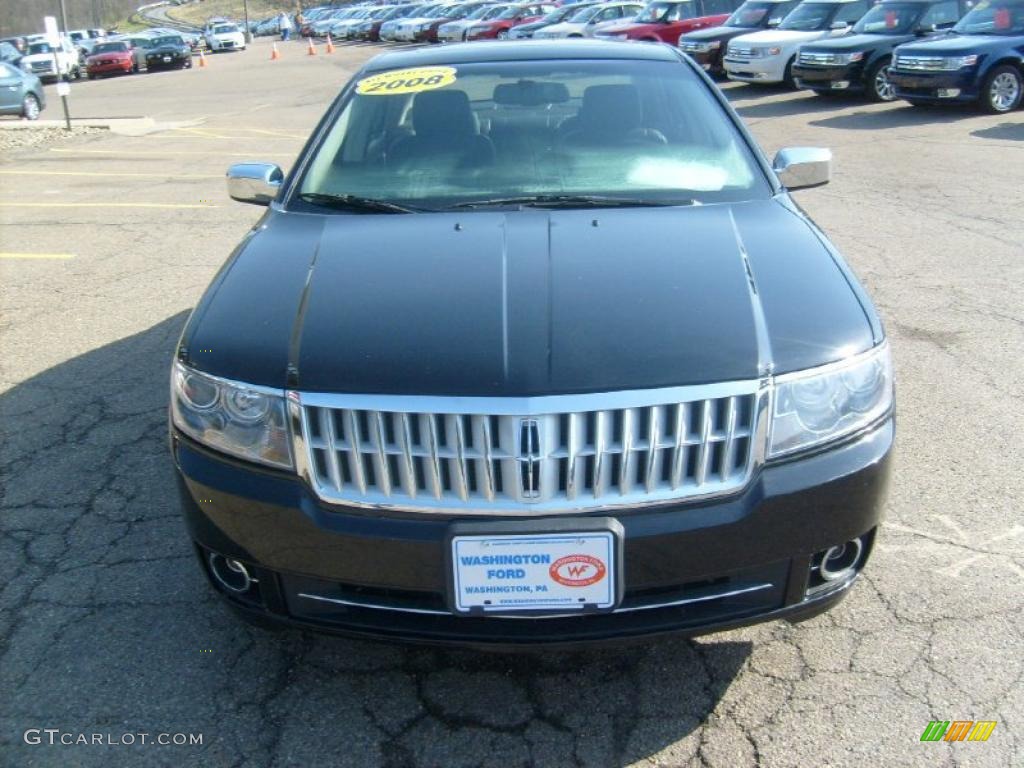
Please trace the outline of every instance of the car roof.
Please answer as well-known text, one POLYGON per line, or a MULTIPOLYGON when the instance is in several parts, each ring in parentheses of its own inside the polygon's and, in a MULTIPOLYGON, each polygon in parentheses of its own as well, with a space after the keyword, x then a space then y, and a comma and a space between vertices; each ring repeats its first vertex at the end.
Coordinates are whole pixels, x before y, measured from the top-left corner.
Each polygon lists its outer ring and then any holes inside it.
POLYGON ((373 58, 364 66, 364 71, 372 71, 419 66, 450 65, 506 61, 574 60, 582 59, 680 61, 679 57, 671 47, 658 45, 628 44, 619 41, 575 40, 512 40, 493 45, 482 45, 478 43, 464 43, 383 53, 373 58))

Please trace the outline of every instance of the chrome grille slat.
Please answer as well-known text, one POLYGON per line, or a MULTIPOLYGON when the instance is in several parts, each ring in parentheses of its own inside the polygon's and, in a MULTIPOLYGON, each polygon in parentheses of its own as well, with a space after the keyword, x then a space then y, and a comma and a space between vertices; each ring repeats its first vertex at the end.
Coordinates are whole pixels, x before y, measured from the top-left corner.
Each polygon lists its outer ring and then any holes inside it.
POLYGON ((666 502, 733 492, 746 485, 763 452, 764 429, 759 429, 770 391, 754 382, 709 387, 679 388, 646 392, 540 398, 529 402, 491 398, 382 398, 379 410, 369 396, 288 393, 300 405, 295 448, 304 455, 303 472, 318 495, 329 502, 359 506, 454 514, 507 515, 552 514, 666 502))

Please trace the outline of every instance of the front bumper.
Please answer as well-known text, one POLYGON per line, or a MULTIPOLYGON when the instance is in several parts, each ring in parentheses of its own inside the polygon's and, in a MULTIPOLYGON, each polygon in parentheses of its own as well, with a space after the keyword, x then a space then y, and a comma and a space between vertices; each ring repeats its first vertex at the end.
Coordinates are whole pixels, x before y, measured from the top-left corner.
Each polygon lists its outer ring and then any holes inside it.
POLYGON ((792 72, 797 85, 802 88, 819 91, 863 91, 865 87, 863 61, 847 65, 814 66, 795 63, 792 72))
POLYGON ((166 57, 161 56, 152 58, 147 57, 146 62, 146 68, 152 70, 181 68, 185 66, 186 62, 190 60, 191 56, 172 56, 166 57))
POLYGON ((889 69, 889 80, 894 86, 897 97, 910 100, 934 103, 967 102, 976 100, 980 94, 980 86, 974 69, 949 72, 923 72, 889 69))
POLYGON ((87 73, 91 75, 132 72, 133 66, 133 61, 129 60, 103 64, 87 64, 87 73))
POLYGON ((760 83, 779 83, 785 79, 785 71, 788 58, 782 55, 777 56, 753 58, 741 58, 733 56, 727 53, 723 59, 723 65, 729 79, 743 82, 760 83))
POLYGON ((723 58, 724 54, 722 48, 706 52, 697 52, 683 51, 687 55, 699 66, 707 72, 718 75, 725 74, 723 58))
MULTIPOLYGON (((213 453, 177 433, 171 437, 186 525, 204 560, 210 552, 241 561, 260 579, 257 589, 235 597, 218 587, 235 607, 258 617, 319 630, 362 636, 481 646, 566 644, 680 632, 691 635, 778 618, 804 616, 828 608, 844 594, 867 559, 881 517, 895 428, 890 420, 853 441, 814 456, 763 467, 742 493, 709 502, 642 508, 615 515, 624 530, 623 576, 626 595, 616 612, 530 620, 453 615, 446 607, 450 579, 445 564, 445 539, 453 519, 394 513, 384 516, 321 503, 297 477, 244 464, 213 453), (823 584, 815 583, 814 563, 825 549, 861 537, 865 551, 848 579, 823 584)), ((515 522, 527 534, 535 521, 519 518, 515 522)))

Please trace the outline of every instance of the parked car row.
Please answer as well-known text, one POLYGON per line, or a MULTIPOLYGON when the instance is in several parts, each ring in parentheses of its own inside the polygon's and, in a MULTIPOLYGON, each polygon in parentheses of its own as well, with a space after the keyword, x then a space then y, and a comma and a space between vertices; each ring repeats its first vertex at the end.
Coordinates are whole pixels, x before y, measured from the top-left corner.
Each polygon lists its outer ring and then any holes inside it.
POLYGON ((748 83, 784 83, 823 95, 847 92, 862 93, 874 101, 887 102, 900 98, 916 106, 953 101, 977 103, 988 112, 1003 113, 1019 108, 1024 92, 1024 0, 880 0, 749 0, 720 27, 687 34, 680 39, 679 47, 712 74, 748 83))
POLYGON ((901 98, 915 105, 955 101, 976 102, 989 112, 1004 113, 1020 107, 1024 90, 1024 0, 648 0, 584 0, 579 3, 472 0, 405 3, 314 8, 304 13, 301 35, 342 40, 442 43, 479 40, 584 38, 667 43, 689 55, 711 75, 753 84, 783 84, 821 94, 858 93, 882 103, 901 98))

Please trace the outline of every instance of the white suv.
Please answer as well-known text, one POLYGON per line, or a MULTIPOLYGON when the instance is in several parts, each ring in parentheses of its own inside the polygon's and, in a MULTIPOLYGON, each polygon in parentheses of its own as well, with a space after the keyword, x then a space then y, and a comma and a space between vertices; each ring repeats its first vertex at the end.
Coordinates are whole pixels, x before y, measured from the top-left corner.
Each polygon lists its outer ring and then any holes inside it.
POLYGON ((790 12, 777 28, 739 36, 729 42, 723 61, 725 70, 730 80, 757 83, 793 83, 792 67, 801 44, 824 38, 846 35, 855 22, 870 9, 873 0, 806 0, 790 12))
POLYGON ((81 73, 78 52, 69 38, 63 36, 58 46, 53 46, 44 39, 37 39, 29 43, 25 55, 18 61, 21 69, 37 76, 42 80, 56 80, 62 77, 75 80, 81 73))

